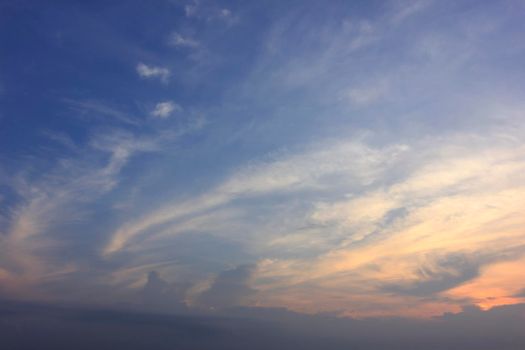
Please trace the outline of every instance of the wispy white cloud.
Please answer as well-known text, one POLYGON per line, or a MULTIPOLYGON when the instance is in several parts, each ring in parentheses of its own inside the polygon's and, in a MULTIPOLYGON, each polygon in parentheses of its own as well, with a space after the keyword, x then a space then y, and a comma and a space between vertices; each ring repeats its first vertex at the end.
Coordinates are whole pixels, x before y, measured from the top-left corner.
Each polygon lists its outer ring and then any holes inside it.
POLYGON ((285 156, 280 159, 257 163, 244 167, 217 187, 206 194, 181 203, 170 204, 150 214, 139 220, 126 224, 116 231, 104 251, 105 256, 114 253, 126 247, 127 242, 145 232, 150 228, 185 217, 189 218, 228 203, 236 199, 268 195, 273 193, 321 190, 334 190, 327 187, 323 180, 330 177, 335 181, 351 186, 360 186, 372 183, 397 156, 404 151, 404 146, 395 146, 380 150, 374 149, 358 142, 344 142, 331 145, 326 148, 313 149, 308 152, 285 156), (351 159, 347 163, 343 159, 351 159))
POLYGON ((149 66, 141 62, 137 64, 136 70, 140 77, 145 78, 159 78, 162 82, 167 83, 169 79, 171 73, 169 69, 161 67, 153 66, 149 66))
MULTIPOLYGON (((518 176, 525 168, 525 155, 522 142, 515 143, 494 135, 490 142, 465 135, 439 141, 439 148, 432 142, 412 146, 422 157, 408 151, 401 159, 408 171, 401 179, 384 179, 362 194, 349 192, 349 198, 336 200, 332 198, 317 203, 311 213, 311 219, 323 228, 321 232, 338 232, 342 240, 328 246, 326 251, 316 259, 277 259, 262 263, 260 272, 262 281, 276 279, 275 289, 289 288, 291 294, 279 302, 277 296, 268 304, 283 303, 289 306, 301 294, 301 303, 296 304, 300 310, 314 312, 320 311, 314 300, 341 297, 336 291, 353 290, 347 301, 349 308, 358 298, 363 304, 369 304, 366 312, 372 312, 374 305, 380 305, 379 310, 392 309, 394 313, 420 314, 455 309, 454 298, 460 303, 466 298, 482 306, 519 302, 519 298, 508 298, 519 289, 519 285, 511 282, 523 265, 518 259, 525 254, 524 237, 519 227, 525 223, 519 213, 525 204, 520 198, 524 192, 525 184, 518 176), (510 259, 507 279, 499 285, 507 288, 476 290, 475 285, 489 285, 495 274, 486 275, 483 271, 478 275, 474 265, 458 266, 460 270, 468 268, 471 273, 462 277, 456 269, 445 272, 451 276, 447 281, 430 271, 425 275, 419 274, 432 256, 447 256, 462 255, 467 265, 480 256, 488 255, 499 258, 485 260, 484 264, 491 265, 502 259, 510 259), (447 289, 441 295, 448 297, 448 302, 438 302, 439 297, 429 292, 426 296, 435 298, 419 304, 419 310, 407 310, 405 304, 416 302, 413 296, 386 295, 377 288, 380 283, 408 280, 416 286, 447 289), (308 307, 304 303, 307 293, 319 293, 308 307), (464 279, 472 279, 472 287, 457 287, 464 279)), ((281 240, 280 244, 289 244, 290 249, 296 249, 312 239, 310 232, 287 242, 281 240)))
POLYGON ((342 95, 342 99, 349 99, 353 104, 358 105, 368 105, 372 103, 376 102, 383 97, 388 93, 388 85, 385 80, 383 80, 370 85, 366 85, 358 87, 352 87, 348 89, 343 91, 342 95))
POLYGON ((423 11, 431 5, 433 1, 431 0, 418 0, 414 1, 400 1, 392 2, 395 4, 393 9, 389 16, 391 21, 396 24, 401 22, 408 18, 417 14, 418 13, 423 11))
POLYGON ((182 110, 182 109, 179 105, 172 101, 163 101, 165 102, 161 102, 157 103, 155 107, 151 113, 154 117, 157 117, 162 119, 167 118, 173 113, 182 110))
POLYGON ((220 16, 224 18, 228 18, 232 16, 232 12, 228 9, 224 8, 219 11, 220 16))
POLYGON ((194 16, 197 15, 200 3, 198 0, 194 0, 184 6, 184 9, 186 17, 190 17, 189 18, 194 16))
POLYGON ((200 1, 194 0, 184 6, 185 14, 187 18, 202 19, 208 21, 219 20, 229 25, 235 24, 238 20, 238 17, 234 15, 230 9, 226 8, 222 8, 214 6, 204 5, 200 1))
POLYGON ((188 36, 185 36, 177 32, 175 32, 170 35, 168 42, 169 45, 179 48, 186 48, 195 49, 200 47, 200 43, 196 40, 188 36))
POLYGON ((235 25, 235 24, 239 22, 239 16, 234 14, 231 10, 226 8, 224 8, 217 10, 216 14, 214 17, 220 20, 229 26, 235 25))
MULTIPOLYGON (((525 168, 525 155, 521 141, 499 135, 476 136, 461 134, 447 138, 425 139, 406 145, 392 145, 380 148, 371 146, 364 142, 340 142, 319 145, 295 154, 286 154, 242 167, 216 187, 200 196, 165 205, 141 218, 128 222, 115 231, 103 254, 108 258, 121 251, 145 252, 159 244, 168 245, 174 235, 205 231, 240 241, 262 259, 254 274, 254 282, 258 290, 259 301, 264 305, 279 305, 309 312, 325 311, 331 307, 319 307, 319 300, 338 301, 332 308, 350 310, 358 299, 363 306, 363 315, 378 312, 411 315, 455 310, 465 297, 465 291, 449 292, 449 288, 456 285, 452 277, 434 288, 447 288, 448 301, 430 300, 417 308, 401 310, 406 303, 419 303, 410 295, 385 295, 381 287, 386 281, 409 281, 430 286, 437 282, 427 282, 431 277, 417 274, 419 263, 431 268, 434 262, 459 254, 469 261, 471 256, 486 255, 508 257, 508 248, 519 249, 524 236, 518 229, 525 223, 518 215, 523 204, 520 200, 525 184, 519 177, 525 168), (282 207, 272 202, 271 198, 279 198, 282 207), (349 289, 353 292, 345 297, 341 291, 349 289), (455 304, 454 297, 462 299, 455 304), (490 175, 483 169, 491 169, 490 175)), ((469 278, 487 278, 472 267, 472 273, 456 279, 469 278)), ((491 264, 498 260, 487 260, 483 264, 491 264)), ((442 271, 443 266, 435 266, 435 271, 442 271)), ((511 295, 515 286, 506 290, 511 295)), ((454 276, 455 270, 445 276, 454 276)))
POLYGON ((372 43, 380 37, 380 33, 378 33, 379 25, 365 20, 357 21, 348 20, 343 23, 343 30, 346 36, 350 38, 349 46, 348 46, 351 51, 356 51, 365 47, 372 43))
POLYGON ((118 175, 128 160, 134 153, 152 149, 152 142, 136 140, 126 133, 96 135, 89 145, 78 152, 75 158, 63 158, 47 173, 34 179, 22 174, 13 179, 13 187, 23 200, 12 209, 9 219, 9 230, 2 236, 1 259, 3 266, 9 266, 11 271, 9 285, 15 289, 53 278, 61 271, 60 275, 74 272, 76 268, 74 262, 60 261, 49 259, 49 254, 59 248, 61 244, 53 233, 54 229, 65 223, 71 223, 83 220, 83 215, 79 208, 83 205, 93 201, 112 190, 119 182, 118 175))
MULTIPOLYGON (((88 143, 57 133, 47 133, 48 138, 67 147, 74 156, 63 156, 51 171, 21 177, 15 185, 20 202, 1 213, 1 227, 7 227, 0 244, 0 281, 58 277, 78 270, 77 264, 57 264, 54 236, 65 232, 89 212, 88 203, 100 210, 119 207, 118 213, 104 216, 111 224, 88 223, 96 236, 89 248, 102 252, 104 268, 113 269, 115 285, 136 288, 144 282, 144 272, 154 267, 173 269, 175 243, 204 236, 232 244, 258 266, 250 271, 250 281, 259 291, 253 304, 285 307, 311 312, 342 310, 349 315, 399 314, 430 315, 453 309, 466 300, 482 306, 516 302, 524 264, 522 257, 524 193, 523 107, 511 111, 506 96, 517 93, 507 86, 510 80, 493 78, 508 69, 490 67, 504 55, 510 58, 516 51, 489 55, 497 26, 487 24, 484 19, 455 21, 432 19, 428 25, 417 25, 430 1, 394 1, 381 6, 381 12, 365 16, 350 11, 328 17, 297 8, 272 14, 271 25, 258 32, 245 53, 255 61, 236 68, 215 55, 231 46, 216 42, 207 51, 207 39, 228 40, 233 29, 223 25, 236 19, 237 11, 193 0, 185 8, 186 17, 168 42, 189 58, 206 58, 205 64, 192 65, 176 58, 173 76, 195 89, 227 87, 206 107, 191 105, 192 98, 181 106, 169 99, 146 102, 150 123, 141 120, 117 106, 96 100, 64 101, 78 115, 132 130, 98 130, 88 143), (146 157, 126 167, 136 153, 161 150, 183 134, 202 128, 206 120, 197 116, 201 107, 213 110, 214 129, 182 147, 191 156, 181 160, 170 148, 169 158, 146 157), (212 161, 213 174, 202 173, 201 163, 210 153, 221 155, 212 161), (159 182, 141 189, 143 177, 154 173, 159 182), (234 84, 225 76, 222 68, 235 69, 234 84), (195 78, 196 72, 218 84, 203 84, 195 78), (174 166, 184 168, 184 175, 172 177, 174 166), (238 154, 229 154, 232 145, 240 145, 238 154), (275 152, 270 155, 252 155, 255 143, 256 152, 275 152), (354 130, 375 130, 363 137, 354 130), (119 189, 121 176, 130 187, 119 189), (211 33, 220 26, 222 33, 211 33), (182 70, 192 66, 188 75, 182 70)), ((135 67, 139 77, 167 82, 171 73, 168 68, 140 63, 135 67)), ((237 264, 213 251, 209 259, 220 264, 237 264)), ((205 304, 237 304, 237 300, 214 301, 212 295, 205 304)), ((12 196, 8 193, 1 204, 11 205, 12 196)), ((200 279, 193 288, 202 291, 205 283, 200 279)), ((450 5, 437 5, 445 15, 450 5)))
POLYGON ((76 113, 79 118, 100 119, 106 117, 110 117, 114 120, 123 123, 133 125, 137 125, 141 122, 136 117, 126 112, 121 109, 98 100, 79 100, 66 98, 62 100, 76 113))
MULTIPOLYGON (((83 224, 89 221, 92 205, 119 186, 122 171, 134 155, 143 152, 161 151, 165 147, 185 135, 201 128, 204 124, 201 118, 194 118, 175 129, 154 131, 148 134, 136 135, 122 128, 100 129, 91 132, 87 143, 72 143, 69 137, 62 133, 47 131, 43 135, 68 147, 71 154, 61 156, 43 171, 35 172, 31 163, 26 164, 15 173, 6 174, 0 179, 16 192, 18 200, 10 204, 10 209, 1 220, 0 251, 0 280, 4 280, 6 287, 2 292, 11 295, 38 297, 54 297, 43 292, 39 287, 49 282, 67 278, 73 274, 86 272, 81 267, 82 263, 74 259, 63 260, 56 257, 69 247, 63 239, 68 230, 83 229, 83 224)), ((90 224, 90 230, 97 234, 101 234, 99 226, 90 224)), ((68 236, 75 235, 71 231, 68 236)))

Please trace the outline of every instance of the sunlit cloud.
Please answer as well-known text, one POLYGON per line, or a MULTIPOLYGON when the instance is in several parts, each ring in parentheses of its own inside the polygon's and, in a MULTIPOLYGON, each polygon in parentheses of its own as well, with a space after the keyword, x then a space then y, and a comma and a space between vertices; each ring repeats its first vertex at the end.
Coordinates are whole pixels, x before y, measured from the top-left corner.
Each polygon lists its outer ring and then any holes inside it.
MULTIPOLYGON (((259 198, 277 196, 296 203, 304 201, 293 214, 299 217, 279 226, 283 213, 269 211, 261 227, 251 228, 253 249, 270 256, 280 251, 290 251, 300 256, 301 250, 315 252, 314 258, 287 260, 283 258, 264 260, 254 279, 263 296, 275 302, 300 289, 312 297, 301 297, 301 306, 292 302, 282 305, 302 311, 324 311, 305 305, 310 301, 314 305, 333 289, 359 287, 370 303, 380 303, 392 313, 401 313, 407 299, 434 296, 428 310, 457 310, 458 304, 439 295, 457 286, 479 277, 483 267, 505 259, 514 259, 523 253, 520 213, 525 192, 520 176, 525 167, 524 149, 504 137, 491 139, 491 148, 485 145, 487 140, 465 136, 441 140, 428 140, 426 144, 392 146, 382 149, 372 149, 361 143, 338 143, 242 168, 210 193, 179 203, 174 203, 118 230, 104 251, 107 256, 127 247, 135 251, 156 239, 168 242, 171 236, 194 232, 196 223, 204 219, 207 224, 199 228, 214 231, 214 224, 241 240, 243 229, 251 227, 245 213, 235 212, 227 219, 209 214, 224 207, 241 209, 244 201, 259 198), (489 175, 482 169, 492 169, 489 175), (435 149, 436 142, 443 145, 435 149)), ((356 289, 352 295, 357 297, 361 294, 356 289)), ((457 301, 462 303, 466 295, 457 301)))
MULTIPOLYGON (((369 302, 378 304, 388 295, 411 295, 415 298, 435 296, 436 301, 440 300, 442 292, 450 298, 455 295, 460 303, 465 299, 483 306, 487 300, 480 300, 475 294, 447 292, 457 286, 479 280, 484 281, 484 268, 500 261, 519 259, 525 252, 521 227, 524 223, 521 213, 524 205, 524 184, 519 175, 525 168, 523 146, 515 147, 511 144, 495 146, 494 139, 492 146, 459 148, 450 144, 429 159, 404 180, 376 190, 328 205, 325 201, 313 211, 312 218, 323 224, 324 230, 341 231, 342 238, 339 244, 314 260, 292 260, 289 264, 276 260, 263 265, 264 279, 275 275, 279 282, 273 287, 282 290, 280 283, 290 283, 294 290, 300 288, 311 292, 313 306, 318 298, 313 296, 318 290, 338 288, 354 288, 359 285, 369 297, 377 292, 377 300, 369 302), (463 166, 452 166, 459 161, 463 166), (477 155, 470 154, 474 148, 477 155), (488 173, 482 169, 492 169, 488 173)), ((519 287, 512 281, 517 277, 513 274, 506 283, 495 283, 501 291, 492 295, 489 288, 485 292, 491 306, 520 301, 510 297, 519 287), (503 287, 509 282, 512 288, 503 287)), ((384 305, 402 313, 406 306, 404 301, 396 305, 384 305)), ((302 297, 302 307, 308 310, 302 297)), ((449 299, 449 308, 455 308, 449 299)), ((418 152, 426 152, 421 147, 418 152)), ((352 294, 360 295, 356 290, 352 294)))

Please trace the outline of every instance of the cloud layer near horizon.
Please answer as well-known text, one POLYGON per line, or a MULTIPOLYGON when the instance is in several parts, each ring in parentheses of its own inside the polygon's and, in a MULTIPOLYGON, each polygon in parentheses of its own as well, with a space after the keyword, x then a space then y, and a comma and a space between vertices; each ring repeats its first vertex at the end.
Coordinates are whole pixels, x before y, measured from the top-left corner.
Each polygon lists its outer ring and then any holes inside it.
POLYGON ((489 311, 483 311, 473 307, 466 308, 457 314, 449 314, 429 320, 419 320, 395 318, 358 320, 346 318, 338 318, 331 315, 305 315, 281 309, 243 308, 232 309, 229 316, 213 317, 206 315, 182 315, 156 314, 125 310, 93 308, 0 301, 0 335, 4 344, 11 349, 38 348, 69 349, 89 349, 95 347, 102 350, 118 347, 134 350, 155 348, 160 349, 182 348, 187 349, 263 349, 274 348, 299 349, 346 349, 351 348, 404 349, 424 346, 428 350, 459 348, 466 350, 495 349, 518 350, 525 340, 522 330, 525 304, 497 307, 489 311))

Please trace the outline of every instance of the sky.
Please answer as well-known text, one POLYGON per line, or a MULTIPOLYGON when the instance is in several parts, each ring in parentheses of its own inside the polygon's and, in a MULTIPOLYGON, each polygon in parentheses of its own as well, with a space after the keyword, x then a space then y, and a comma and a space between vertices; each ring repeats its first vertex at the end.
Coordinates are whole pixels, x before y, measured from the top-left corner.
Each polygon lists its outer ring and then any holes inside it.
POLYGON ((0 1, 0 298, 22 302, 56 303, 178 313, 210 313, 242 307, 351 318, 403 317, 427 319, 474 310, 481 313, 525 303, 525 13, 524 1, 434 1, 430 0, 386 1, 184 1, 41 1, 0 1))

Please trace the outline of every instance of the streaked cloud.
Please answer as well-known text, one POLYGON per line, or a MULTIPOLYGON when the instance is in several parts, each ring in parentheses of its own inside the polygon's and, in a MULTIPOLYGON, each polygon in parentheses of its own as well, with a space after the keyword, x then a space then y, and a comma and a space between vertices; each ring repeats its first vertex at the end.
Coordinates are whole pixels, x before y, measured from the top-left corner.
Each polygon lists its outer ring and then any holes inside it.
POLYGON ((154 146, 152 142, 134 139, 127 132, 96 135, 86 148, 78 151, 76 159, 66 158, 59 159, 54 169, 36 181, 30 181, 22 176, 16 178, 14 184, 19 196, 24 200, 11 211, 9 229, 2 238, 2 263, 13 271, 8 285, 16 289, 24 290, 24 285, 30 285, 48 280, 58 275, 75 272, 77 268, 73 262, 54 261, 45 257, 61 245, 59 237, 50 237, 50 233, 65 221, 71 223, 85 220, 85 216, 80 209, 84 204, 92 202, 111 191, 118 183, 118 175, 133 153, 151 150, 154 146), (90 151, 90 156, 82 157, 80 151, 90 151))
POLYGON ((375 102, 380 99, 387 94, 388 90, 388 86, 385 81, 381 81, 373 85, 357 87, 353 87, 347 90, 342 93, 342 99, 347 98, 353 103, 357 105, 368 105, 375 102))
POLYGON ((433 0, 417 0, 415 1, 403 1, 391 2, 394 4, 393 9, 391 16, 391 22, 398 23, 428 8, 432 4, 433 0))
POLYGON ((185 36, 177 32, 173 32, 170 36, 168 42, 169 45, 180 48, 186 48, 195 49, 199 47, 200 43, 196 40, 188 36, 185 36))
POLYGON ((1 74, 4 84, 0 114, 0 296, 51 299, 88 304, 115 303, 158 312, 231 312, 237 306, 271 308, 357 317, 392 316, 431 317, 449 312, 470 314, 501 305, 523 303, 525 163, 522 70, 525 48, 516 41, 525 30, 517 3, 461 3, 446 1, 390 1, 346 6, 306 1, 299 6, 286 4, 218 3, 197 0, 152 6, 143 1, 129 8, 116 5, 122 16, 113 24, 110 8, 101 8, 97 17, 76 6, 18 12, 9 26, 27 25, 19 41, 6 41, 6 52, 17 53, 1 74), (57 43, 37 34, 57 31, 35 27, 31 17, 63 27, 60 51, 43 49, 57 43))
MULTIPOLYGON (((242 208, 244 201, 279 196, 282 201, 305 202, 292 212, 299 219, 280 222, 281 216, 291 214, 287 212, 269 211, 262 226, 255 229, 247 243, 263 255, 279 251, 291 251, 301 257, 300 250, 315 252, 315 258, 262 260, 253 277, 261 298, 270 298, 268 304, 280 303, 279 297, 285 297, 284 305, 303 311, 319 312, 324 310, 307 306, 308 300, 315 306, 319 299, 330 298, 322 293, 335 289, 356 288, 348 302, 363 293, 362 304, 374 303, 395 313, 401 312, 407 299, 435 295, 436 299, 427 303, 431 314, 432 308, 456 310, 456 303, 440 301, 440 295, 465 282, 484 278, 479 268, 507 259, 514 259, 524 253, 521 234, 518 229, 521 185, 518 179, 525 166, 522 149, 505 137, 492 138, 488 149, 486 140, 464 136, 450 139, 438 149, 430 139, 426 145, 395 145, 381 149, 374 149, 359 143, 341 143, 320 148, 243 168, 209 193, 180 203, 174 203, 118 230, 105 250, 105 254, 113 254, 131 244, 136 249, 143 245, 140 235, 147 235, 149 241, 157 239, 169 243, 170 236, 192 231, 191 225, 206 217, 208 230, 213 230, 213 220, 220 227, 221 217, 213 218, 210 213, 224 207, 242 208), (289 292, 305 289, 299 306, 287 297, 289 292), (517 229, 500 231, 510 224, 517 229), (492 173, 488 176, 481 171, 489 168, 492 173), (482 256, 494 256, 489 259, 479 260, 482 256), (508 249, 515 249, 515 253, 507 254, 508 249), (397 180, 389 176, 397 172, 397 180), (392 281, 388 287, 383 281, 392 281), (362 185, 369 189, 362 192, 362 185), (158 234, 156 227, 163 227, 158 234), (275 281, 268 284, 261 281, 275 281)), ((251 226, 240 212, 227 220, 241 224, 237 233, 235 226, 225 227, 231 237, 241 238, 245 227, 251 226)), ((471 302, 484 304, 472 296, 471 302)))
MULTIPOLYGON (((267 162, 256 163, 242 168, 223 183, 205 195, 191 199, 182 203, 174 203, 144 217, 136 222, 125 225, 114 234, 110 245, 106 247, 105 254, 111 253, 123 248, 127 240, 132 238, 151 227, 169 222, 180 218, 189 217, 229 203, 236 199, 253 197, 281 192, 296 193, 307 190, 323 189, 326 185, 319 181, 326 177, 335 176, 337 180, 347 184, 352 183, 356 186, 374 181, 374 177, 383 171, 385 164, 381 164, 389 157, 393 159, 404 150, 404 146, 396 146, 380 151, 372 149, 358 142, 347 142, 330 145, 326 148, 314 149, 308 152, 290 155, 283 158, 267 162), (353 158, 351 162, 346 163, 340 160, 345 157, 353 158)), ((325 188, 330 191, 334 188, 325 188)))
POLYGON ((80 118, 97 119, 109 117, 118 122, 133 125, 138 125, 139 121, 136 117, 128 113, 117 107, 98 100, 79 100, 67 98, 63 98, 63 102, 80 118))
MULTIPOLYGON (((523 191, 523 182, 516 181, 524 166, 522 148, 503 143, 496 152, 495 139, 489 147, 474 148, 479 156, 463 154, 457 146, 449 145, 451 152, 444 158, 442 153, 427 158, 420 169, 416 169, 404 180, 372 192, 354 195, 349 199, 328 206, 324 202, 313 211, 312 218, 323 225, 323 231, 337 231, 342 235, 340 243, 314 260, 271 260, 260 266, 265 280, 274 276, 277 280, 275 288, 283 289, 282 282, 306 293, 329 293, 335 289, 354 289, 352 298, 377 293, 373 303, 387 303, 380 307, 387 309, 399 304, 398 313, 406 306, 406 296, 397 301, 386 294, 380 302, 384 280, 390 283, 389 293, 401 295, 413 293, 428 297, 442 292, 450 297, 453 289, 462 283, 486 279, 479 266, 487 266, 503 260, 516 260, 525 253, 522 233, 518 230, 524 221, 518 217, 524 202, 519 200, 523 191), (431 268, 426 267, 431 256, 438 256, 431 268), (397 208, 404 208, 400 214, 392 215, 397 208), (392 287, 397 283, 406 283, 404 287, 392 287), (481 169, 492 169, 489 176, 481 169), (463 166, 452 166, 457 161, 463 166)), ((470 300, 482 306, 520 302, 517 298, 509 298, 519 287, 515 286, 502 293, 480 298, 473 294, 470 300)), ((310 310, 305 304, 304 294, 298 307, 314 312, 319 311, 312 302, 310 310)), ((474 149, 472 144, 463 151, 474 149)), ((292 244, 301 245, 296 239, 292 244)), ((469 297, 464 293, 460 299, 469 297)), ((425 308, 420 303, 421 313, 425 308)), ((426 152, 418 147, 419 152, 426 152)))

